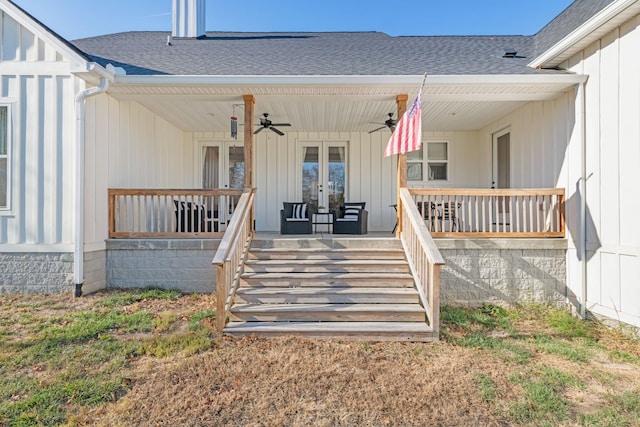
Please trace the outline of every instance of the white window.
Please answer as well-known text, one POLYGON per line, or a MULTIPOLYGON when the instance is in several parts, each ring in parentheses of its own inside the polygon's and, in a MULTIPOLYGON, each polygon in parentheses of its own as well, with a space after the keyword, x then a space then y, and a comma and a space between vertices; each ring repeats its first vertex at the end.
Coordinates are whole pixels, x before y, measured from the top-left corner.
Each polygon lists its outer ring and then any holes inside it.
POLYGON ((447 141, 435 141, 433 142, 427 142, 423 144, 421 149, 407 154, 407 177, 408 181, 449 181, 449 145, 447 141))
POLYGON ((11 175, 10 171, 11 161, 11 129, 10 110, 9 106, 0 104, 0 210, 9 210, 10 194, 10 181, 11 175))

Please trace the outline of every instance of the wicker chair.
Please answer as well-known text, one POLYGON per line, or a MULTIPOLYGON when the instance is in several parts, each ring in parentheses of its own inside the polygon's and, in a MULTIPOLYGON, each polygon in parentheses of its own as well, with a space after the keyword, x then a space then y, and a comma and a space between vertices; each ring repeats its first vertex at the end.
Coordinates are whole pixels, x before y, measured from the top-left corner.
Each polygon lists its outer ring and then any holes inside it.
POLYGON ((281 220, 280 225, 280 234, 312 234, 312 218, 313 216, 307 204, 300 202, 283 202, 283 208, 280 212, 280 216, 281 220))
POLYGON ((345 202, 338 211, 333 211, 333 234, 368 234, 368 213, 365 209, 366 202, 345 202))

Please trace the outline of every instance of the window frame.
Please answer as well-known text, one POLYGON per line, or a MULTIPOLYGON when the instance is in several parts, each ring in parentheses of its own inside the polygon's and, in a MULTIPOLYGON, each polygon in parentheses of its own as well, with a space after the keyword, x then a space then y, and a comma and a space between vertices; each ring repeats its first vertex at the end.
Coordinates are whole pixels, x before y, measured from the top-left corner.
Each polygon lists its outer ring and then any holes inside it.
POLYGON ((13 155, 12 151, 13 147, 13 110, 14 102, 11 100, 0 98, 0 108, 4 107, 7 111, 6 140, 6 146, 7 150, 6 154, 0 154, 0 158, 6 159, 7 168, 6 169, 7 176, 6 177, 6 206, 0 206, 0 215, 6 214, 10 214, 12 209, 12 173, 13 155))
POLYGON ((420 160, 412 160, 407 157, 407 164, 421 164, 422 170, 422 180, 411 180, 408 178, 409 183, 410 182, 446 183, 450 181, 451 149, 451 145, 450 140, 440 139, 423 141, 421 151, 422 149, 422 155, 420 160), (428 158, 428 145, 433 143, 442 143, 446 144, 446 160, 432 160, 428 158), (446 163, 446 179, 430 179, 428 172, 430 163, 446 163))

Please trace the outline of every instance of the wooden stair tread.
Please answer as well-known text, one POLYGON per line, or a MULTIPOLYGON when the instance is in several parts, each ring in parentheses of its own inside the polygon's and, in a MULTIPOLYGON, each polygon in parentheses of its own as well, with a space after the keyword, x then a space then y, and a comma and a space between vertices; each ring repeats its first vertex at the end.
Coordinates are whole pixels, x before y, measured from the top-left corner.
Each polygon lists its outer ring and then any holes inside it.
POLYGON ((346 266, 353 265, 358 266, 365 265, 388 266, 407 266, 407 262, 404 260, 390 260, 368 259, 361 259, 357 260, 349 259, 304 259, 270 260, 252 260, 254 259, 245 261, 245 265, 252 265, 269 266, 273 265, 278 266, 282 265, 286 266, 297 265, 335 265, 339 266, 346 265, 346 266))
POLYGON ((389 295, 418 295, 417 290, 410 288, 377 288, 355 287, 354 288, 344 287, 339 288, 333 287, 318 287, 296 288, 277 288, 251 287, 240 287, 236 294, 259 295, 265 294, 272 295, 282 294, 293 295, 310 295, 327 294, 338 295, 343 294, 366 295, 370 294, 389 295))
POLYGON ((315 339, 336 339, 352 341, 394 341, 425 342, 436 341, 432 328, 423 322, 296 322, 229 322, 223 333, 234 336, 255 335, 267 337, 288 336, 297 336, 315 339))
POLYGON ((307 272, 300 273, 292 272, 263 272, 255 273, 244 273, 240 276, 245 279, 302 279, 349 279, 353 280, 364 279, 402 279, 413 278, 410 273, 404 273, 392 272, 388 273, 384 272, 374 272, 370 273, 360 272, 319 272, 321 273, 307 272))
POLYGON ((365 303, 349 304, 240 304, 234 305, 231 309, 231 313, 250 312, 262 313, 295 311, 304 312, 358 312, 362 311, 373 312, 389 312, 424 313, 424 310, 417 302, 413 304, 369 304, 365 303))

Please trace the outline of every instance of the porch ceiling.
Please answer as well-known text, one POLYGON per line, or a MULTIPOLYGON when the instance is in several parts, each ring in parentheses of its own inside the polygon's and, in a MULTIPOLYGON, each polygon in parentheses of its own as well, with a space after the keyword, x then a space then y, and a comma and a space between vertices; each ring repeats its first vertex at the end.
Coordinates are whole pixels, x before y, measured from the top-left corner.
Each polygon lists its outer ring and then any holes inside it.
MULTIPOLYGON (((234 104, 243 105, 242 94, 253 94, 256 99, 256 124, 261 114, 267 112, 274 123, 288 122, 293 126, 282 130, 290 132, 366 132, 377 127, 388 118, 388 114, 396 111, 395 96, 404 93, 409 94, 409 103, 416 95, 421 79, 412 78, 394 84, 380 78, 343 79, 339 82, 330 78, 289 79, 274 77, 253 82, 248 78, 216 78, 147 78, 122 76, 117 79, 108 92, 118 99, 137 101, 181 129, 188 131, 228 131, 234 104)), ((422 96, 423 130, 444 131, 457 130, 462 131, 477 130, 531 101, 551 99, 575 85, 583 77, 572 75, 555 75, 551 76, 507 76, 502 80, 492 76, 455 76, 449 79, 429 77, 422 96)), ((242 107, 236 107, 235 111, 241 124, 244 120, 242 107)))

